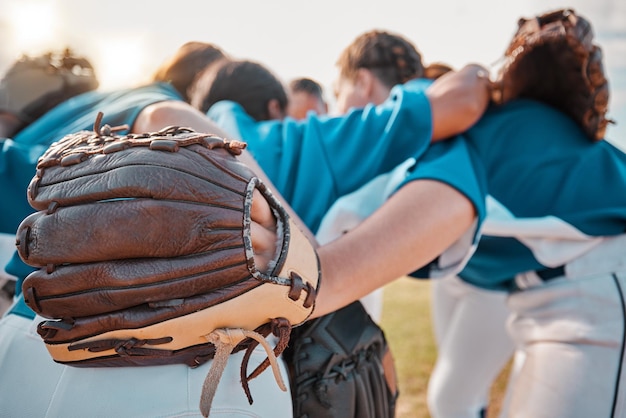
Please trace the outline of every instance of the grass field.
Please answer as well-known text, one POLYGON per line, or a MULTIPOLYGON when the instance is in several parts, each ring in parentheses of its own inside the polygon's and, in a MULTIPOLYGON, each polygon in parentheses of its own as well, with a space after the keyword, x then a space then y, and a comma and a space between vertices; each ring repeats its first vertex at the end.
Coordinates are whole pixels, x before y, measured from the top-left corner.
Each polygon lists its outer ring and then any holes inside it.
MULTIPOLYGON (((436 359, 437 352, 431 327, 430 298, 430 282, 426 280, 419 280, 408 278, 402 278, 390 284, 384 290, 384 305, 382 321, 382 325, 395 358, 400 390, 400 395, 398 401, 396 418, 424 418, 429 417, 426 401, 426 391, 428 378, 436 359)), ((495 418, 498 414, 508 374, 508 367, 501 374, 492 387, 488 418, 495 418)))

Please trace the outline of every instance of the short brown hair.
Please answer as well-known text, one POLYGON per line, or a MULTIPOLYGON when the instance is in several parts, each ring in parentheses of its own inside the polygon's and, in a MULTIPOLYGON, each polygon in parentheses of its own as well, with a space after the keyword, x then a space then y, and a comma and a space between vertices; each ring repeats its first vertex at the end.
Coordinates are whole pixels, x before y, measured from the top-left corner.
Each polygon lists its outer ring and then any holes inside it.
POLYGON ((316 81, 312 79, 304 77, 292 79, 289 84, 289 88, 292 93, 298 92, 302 91, 316 97, 321 100, 324 100, 323 93, 323 89, 321 85, 316 81))

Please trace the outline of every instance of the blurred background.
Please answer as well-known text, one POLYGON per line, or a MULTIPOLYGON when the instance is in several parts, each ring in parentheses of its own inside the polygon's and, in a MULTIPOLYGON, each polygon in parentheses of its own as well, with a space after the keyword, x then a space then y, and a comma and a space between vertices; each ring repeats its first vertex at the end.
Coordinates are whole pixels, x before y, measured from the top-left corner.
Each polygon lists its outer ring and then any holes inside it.
POLYGON ((298 0, 230 0, 226 2, 187 0, 168 1, 138 0, 109 0, 102 2, 79 0, 0 0, 0 74, 22 53, 37 54, 52 49, 59 50, 67 46, 90 59, 96 68, 103 90, 136 85, 145 81, 163 61, 185 42, 195 40, 215 43, 235 57, 257 60, 268 66, 285 81, 298 76, 312 77, 324 85, 332 108, 332 85, 335 74, 335 62, 341 50, 360 33, 375 28, 398 32, 411 39, 422 53, 426 63, 437 61, 445 62, 457 68, 468 62, 478 62, 495 69, 502 54, 516 28, 516 20, 561 7, 571 7, 592 21, 598 43, 602 46, 611 89, 610 117, 619 122, 608 129, 607 138, 626 148, 626 2, 622 0, 518 0, 514 2, 495 0, 441 0, 434 2, 421 2, 406 0, 318 0, 314 2, 298 0))

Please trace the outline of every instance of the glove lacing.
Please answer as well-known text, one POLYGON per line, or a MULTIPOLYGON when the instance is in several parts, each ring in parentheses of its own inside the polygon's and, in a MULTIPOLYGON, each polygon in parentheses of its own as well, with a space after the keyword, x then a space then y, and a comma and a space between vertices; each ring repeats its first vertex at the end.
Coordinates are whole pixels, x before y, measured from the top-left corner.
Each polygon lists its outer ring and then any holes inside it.
MULTIPOLYGON (((251 346, 246 353, 246 359, 250 357, 248 354, 256 345, 261 344, 265 350, 268 356, 266 360, 270 364, 277 383, 280 389, 286 392, 287 388, 281 376, 276 356, 273 350, 266 341, 264 336, 254 331, 246 330, 239 328, 235 329, 229 328, 222 328, 215 330, 206 336, 207 340, 215 345, 216 350, 211 367, 204 381, 200 401, 200 410, 204 417, 208 417, 213 399, 220 379, 226 366, 228 358, 231 353, 237 344, 247 337, 253 339, 256 343, 251 346)), ((248 382, 253 376, 242 381, 245 391, 248 382)), ((255 374, 261 367, 265 364, 265 360, 255 371, 255 374)), ((246 392, 249 400, 251 400, 248 389, 246 392)), ((278 345, 276 350, 279 350, 278 345)))

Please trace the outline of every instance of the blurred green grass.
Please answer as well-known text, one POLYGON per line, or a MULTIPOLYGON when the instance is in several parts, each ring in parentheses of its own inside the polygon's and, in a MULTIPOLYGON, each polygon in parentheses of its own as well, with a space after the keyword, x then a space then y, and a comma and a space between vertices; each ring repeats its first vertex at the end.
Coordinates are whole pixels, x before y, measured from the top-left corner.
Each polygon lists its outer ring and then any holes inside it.
MULTIPOLYGON (((384 304, 381 325, 385 333, 395 359, 400 391, 397 408, 396 418, 429 418, 426 400, 426 394, 428 378, 436 359, 437 351, 431 325, 430 281, 403 277, 386 286, 384 290, 384 304)), ((500 375, 492 387, 488 418, 497 418, 506 385, 510 364, 500 375)))

